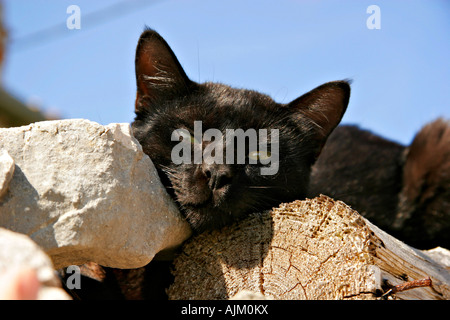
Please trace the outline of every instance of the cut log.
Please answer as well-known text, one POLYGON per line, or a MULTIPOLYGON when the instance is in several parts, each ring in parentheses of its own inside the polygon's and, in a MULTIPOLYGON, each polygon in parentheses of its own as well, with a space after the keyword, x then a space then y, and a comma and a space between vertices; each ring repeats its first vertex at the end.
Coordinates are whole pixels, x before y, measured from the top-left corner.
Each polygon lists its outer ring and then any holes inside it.
POLYGON ((255 215, 224 229, 198 235, 186 243, 181 253, 174 262, 174 282, 168 290, 169 299, 228 299, 245 290, 276 299, 450 299, 450 274, 447 266, 437 262, 436 255, 449 253, 446 249, 434 250, 432 254, 412 248, 382 231, 345 204, 322 195, 314 199, 293 202, 259 215, 255 215))

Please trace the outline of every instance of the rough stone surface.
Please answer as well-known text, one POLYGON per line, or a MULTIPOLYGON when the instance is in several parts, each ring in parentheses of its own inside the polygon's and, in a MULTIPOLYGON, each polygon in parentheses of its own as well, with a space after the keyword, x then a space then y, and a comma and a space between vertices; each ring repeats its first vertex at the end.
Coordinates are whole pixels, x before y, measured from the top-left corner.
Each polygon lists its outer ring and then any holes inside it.
POLYGON ((450 251, 447 249, 441 247, 437 247, 432 249, 424 251, 424 253, 430 257, 433 260, 442 265, 449 271, 450 271, 450 251))
POLYGON ((129 124, 112 124, 104 126, 85 120, 62 120, 41 122, 18 128, 0 129, 0 150, 6 150, 15 162, 15 169, 7 191, 0 200, 0 226, 29 236, 51 257, 56 268, 93 261, 105 266, 120 268, 136 268, 147 264, 159 251, 179 245, 190 236, 191 230, 180 214, 176 206, 162 185, 153 164, 132 134, 129 124))
POLYGON ((2 291, 6 289, 4 285, 18 270, 30 269, 35 271, 41 286, 40 287, 37 298, 40 300, 66 300, 70 298, 63 290, 59 279, 56 274, 50 259, 41 249, 38 245, 31 240, 28 236, 0 228, 0 297, 7 299, 11 298, 1 296, 6 293, 2 291))
POLYGON ((30 267, 35 270, 36 270, 39 281, 44 284, 51 286, 59 286, 59 281, 57 277, 51 261, 47 255, 40 249, 38 245, 31 240, 28 236, 21 234, 2 228, 0 228, 0 273, 4 273, 7 270, 11 270, 24 267, 30 267))
POLYGON ((5 195, 8 189, 10 180, 11 180, 14 172, 15 165, 14 161, 10 156, 6 150, 0 150, 0 200, 4 194, 5 195))

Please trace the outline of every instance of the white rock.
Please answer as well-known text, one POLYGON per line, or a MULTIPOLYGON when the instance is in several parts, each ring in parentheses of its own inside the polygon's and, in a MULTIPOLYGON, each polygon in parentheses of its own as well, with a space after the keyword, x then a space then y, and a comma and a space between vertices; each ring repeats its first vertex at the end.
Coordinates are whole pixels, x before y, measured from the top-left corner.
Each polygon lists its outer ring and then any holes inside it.
POLYGON ((447 248, 438 247, 428 250, 424 250, 423 252, 428 255, 431 259, 445 267, 446 269, 450 271, 450 252, 447 248))
POLYGON ((11 290, 20 290, 24 295, 24 286, 28 285, 25 279, 20 278, 24 271, 29 270, 34 273, 40 285, 36 298, 39 300, 70 300, 71 298, 62 288, 61 283, 56 273, 49 257, 42 251, 40 247, 27 236, 6 229, 0 228, 0 299, 13 299, 9 295, 11 290), (21 289, 12 289, 18 286, 13 281, 19 281, 22 279, 21 289))
POLYGON ((11 270, 13 271, 22 268, 29 268, 34 269, 40 282, 45 285, 52 286, 60 286, 60 282, 57 277, 51 261, 48 256, 44 253, 38 245, 31 240, 28 236, 11 231, 6 229, 0 228, 0 274, 4 274, 11 270))
POLYGON ((15 165, 14 161, 10 156, 6 150, 1 150, 0 148, 0 199, 5 195, 8 189, 9 185, 9 183, 13 175, 15 167, 15 165))
POLYGON ((191 230, 161 183, 153 164, 132 134, 129 124, 112 124, 104 126, 85 120, 62 120, 41 122, 18 128, 0 129, 0 150, 4 148, 15 161, 15 169, 7 194, 0 199, 0 226, 12 230, 29 235, 51 257, 56 268, 92 261, 105 266, 120 268, 136 268, 147 264, 159 251, 179 245, 190 236, 191 230))
POLYGON ((62 288, 48 287, 44 287, 39 290, 37 299, 40 300, 72 300, 72 299, 62 288))

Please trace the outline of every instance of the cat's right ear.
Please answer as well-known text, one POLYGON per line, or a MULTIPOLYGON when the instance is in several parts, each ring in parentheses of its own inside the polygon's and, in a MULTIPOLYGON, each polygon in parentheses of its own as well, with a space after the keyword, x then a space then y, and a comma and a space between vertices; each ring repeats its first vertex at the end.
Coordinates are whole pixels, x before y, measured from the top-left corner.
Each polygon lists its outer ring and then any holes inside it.
POLYGON ((316 158, 319 154, 328 137, 341 120, 346 110, 350 96, 350 80, 347 81, 335 81, 326 83, 316 88, 293 101, 288 106, 294 113, 294 118, 302 127, 306 126, 309 130, 310 135, 316 142, 316 158))
POLYGON ((190 81, 170 47, 162 37, 155 31, 147 28, 140 37, 136 51, 135 63, 137 87, 137 93, 135 107, 135 112, 145 111, 149 111, 155 103, 187 94, 194 86, 194 82, 190 81))

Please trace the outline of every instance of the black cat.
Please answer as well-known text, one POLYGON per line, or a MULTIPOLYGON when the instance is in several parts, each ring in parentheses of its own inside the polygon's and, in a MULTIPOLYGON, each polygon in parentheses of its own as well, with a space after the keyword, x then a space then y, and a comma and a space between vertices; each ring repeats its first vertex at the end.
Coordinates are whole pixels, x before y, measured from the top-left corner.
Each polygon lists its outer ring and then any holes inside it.
POLYGON ((419 248, 430 248, 438 245, 448 247, 450 243, 450 122, 440 119, 425 126, 417 135, 409 148, 353 126, 341 126, 334 130, 346 110, 350 94, 349 81, 329 82, 287 104, 276 104, 270 97, 254 91, 231 88, 225 85, 212 83, 198 84, 187 77, 174 54, 161 36, 151 29, 141 34, 136 53, 136 77, 137 81, 136 118, 132 126, 135 135, 160 172, 162 181, 177 202, 194 230, 199 231, 221 227, 249 214, 276 206, 280 203, 324 194, 345 202, 381 228, 409 244, 419 248), (170 138, 174 129, 184 128, 192 133, 194 121, 202 121, 204 130, 215 127, 224 133, 228 129, 279 129, 278 172, 273 175, 262 176, 258 168, 262 164, 174 164, 171 158, 173 143, 170 138))
MULTIPOLYGON (((339 81, 327 83, 287 104, 278 104, 266 95, 254 91, 232 88, 222 84, 210 83, 198 84, 188 78, 170 48, 161 36, 153 30, 146 30, 141 36, 137 47, 136 62, 137 95, 135 104, 136 118, 132 125, 133 133, 141 144, 145 153, 149 155, 159 172, 164 185, 177 202, 182 212, 194 230, 200 232, 208 229, 219 228, 251 213, 269 209, 282 203, 305 198, 308 186, 311 167, 317 158, 328 136, 341 120, 349 102, 350 88, 348 81, 339 81), (185 129, 187 133, 194 133, 194 121, 201 121, 203 132, 211 128, 219 130, 226 137, 226 129, 259 130, 278 130, 277 159, 277 170, 274 174, 262 175, 260 168, 266 166, 260 162, 256 163, 232 164, 225 163, 174 164, 171 151, 179 141, 171 141, 172 133, 178 129, 185 129)), ((208 142, 203 140, 203 148, 208 147, 208 142)), ((247 148, 249 157, 252 150, 247 148)))
MULTIPOLYGON (((416 137, 409 148, 377 136, 353 126, 341 126, 336 129, 347 107, 350 95, 349 81, 339 81, 326 83, 287 104, 278 104, 266 95, 250 90, 235 89, 225 85, 212 83, 198 84, 188 78, 171 49, 160 35, 152 30, 146 30, 139 40, 136 53, 137 96, 135 104, 136 118, 132 125, 134 134, 154 163, 165 186, 194 230, 198 232, 221 227, 244 217, 250 213, 269 209, 281 203, 315 196, 322 193, 344 201, 377 225, 408 243, 423 247, 448 244, 450 229, 450 124, 440 119, 425 127, 416 137), (277 147, 270 146, 269 153, 276 152, 277 170, 273 174, 263 175, 260 170, 268 165, 263 160, 264 155, 246 148, 246 163, 174 163, 172 151, 181 142, 173 137, 174 132, 183 128, 182 143, 192 143, 191 152, 202 142, 203 152, 213 141, 197 141, 195 134, 195 121, 201 121, 203 132, 209 129, 216 129, 226 137, 226 129, 275 129, 279 132, 277 147), (249 160, 256 155, 256 164, 249 160)), ((87 264, 82 267, 83 274, 89 276, 82 284, 82 290, 71 292, 75 297, 91 299, 105 298, 109 299, 124 298, 135 299, 164 297, 164 289, 170 281, 169 262, 152 261, 147 267, 130 270, 103 268, 95 264, 87 264)))
MULTIPOLYGON (((136 117, 132 125, 134 135, 155 164, 163 183, 178 205, 195 232, 219 228, 236 221, 252 213, 269 209, 282 203, 305 198, 311 169, 332 130, 338 125, 348 105, 351 87, 347 81, 330 82, 322 85, 288 104, 278 104, 266 95, 254 91, 232 88, 222 84, 212 83, 198 84, 188 78, 174 54, 163 38, 153 30, 147 29, 141 36, 137 46, 135 63, 136 67, 137 93, 135 105, 136 117), (172 151, 181 141, 173 139, 174 133, 191 143, 193 154, 196 145, 200 145, 202 153, 213 142, 207 141, 196 141, 194 132, 196 121, 201 121, 202 133, 214 128, 227 137, 227 129, 256 130, 277 130, 278 139, 274 142, 271 135, 266 141, 257 141, 256 146, 263 142, 269 143, 265 155, 249 146, 250 139, 244 141, 245 158, 243 163, 224 161, 174 164, 172 151), (272 174, 262 174, 262 169, 268 166, 261 157, 276 153, 273 159, 276 169, 272 174)), ((153 261, 144 268, 129 270, 104 268, 92 263, 83 265, 82 290, 72 290, 71 294, 80 299, 141 298, 160 298, 164 296, 164 288, 170 280, 169 268, 170 262, 153 261)), ((224 149, 226 154, 231 145, 227 143, 224 149)), ((237 150, 240 146, 236 144, 232 146, 237 150)))

